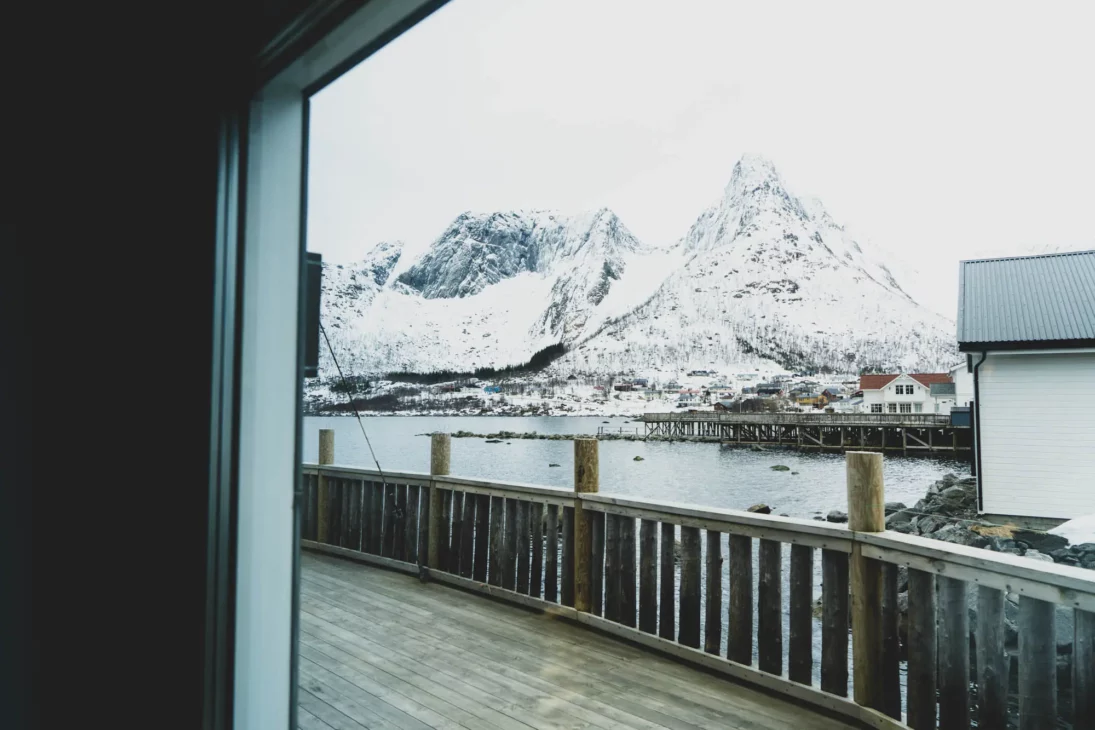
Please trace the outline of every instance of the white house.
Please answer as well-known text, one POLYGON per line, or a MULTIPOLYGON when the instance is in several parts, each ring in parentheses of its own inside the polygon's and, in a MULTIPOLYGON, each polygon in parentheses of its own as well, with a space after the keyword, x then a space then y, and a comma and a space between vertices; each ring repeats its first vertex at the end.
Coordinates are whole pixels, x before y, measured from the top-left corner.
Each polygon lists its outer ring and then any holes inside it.
POLYGON ((957 325, 959 350, 971 355, 975 460, 974 466, 978 479, 980 511, 992 515, 1067 519, 1095 512, 1095 251, 961 262, 957 325))
POLYGON ((914 373, 905 374, 861 375, 859 387, 863 395, 862 413, 939 413, 938 404, 931 394, 932 383, 951 383, 949 373, 914 373))

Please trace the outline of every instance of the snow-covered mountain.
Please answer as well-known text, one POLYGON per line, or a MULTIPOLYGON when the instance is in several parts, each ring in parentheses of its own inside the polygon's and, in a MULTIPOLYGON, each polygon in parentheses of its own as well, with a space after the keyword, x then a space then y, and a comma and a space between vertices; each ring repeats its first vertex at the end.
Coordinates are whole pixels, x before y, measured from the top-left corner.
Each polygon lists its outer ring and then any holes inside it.
POLYGON ((791 367, 828 366, 844 370, 866 366, 930 370, 951 364, 956 354, 953 323, 921 307, 898 284, 887 264, 830 217, 819 200, 797 198, 768 161, 749 155, 736 164, 720 200, 703 212, 678 243, 663 249, 642 243, 607 209, 569 216, 550 211, 461 214, 415 262, 400 261, 401 244, 379 244, 359 265, 324 268, 324 322, 343 364, 356 373, 497 367, 523 362, 539 349, 561 341, 571 349, 556 367, 608 372, 735 365, 763 360, 791 367))

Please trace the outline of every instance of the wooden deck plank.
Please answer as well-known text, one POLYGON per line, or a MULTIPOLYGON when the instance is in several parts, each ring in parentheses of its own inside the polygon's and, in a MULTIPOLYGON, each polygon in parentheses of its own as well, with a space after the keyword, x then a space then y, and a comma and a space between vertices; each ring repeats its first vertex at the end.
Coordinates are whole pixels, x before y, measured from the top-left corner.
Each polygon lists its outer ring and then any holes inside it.
MULTIPOLYGON (((451 588, 434 585, 406 596, 406 576, 367 568, 370 592, 384 583, 388 591, 403 591, 401 598, 405 602, 436 606, 441 612, 462 614, 460 623, 468 622, 484 633, 476 637, 493 636, 506 643, 507 654, 492 656, 491 661, 507 661, 510 654, 538 654, 542 661, 557 663, 559 673, 581 672, 593 684, 608 682, 626 685, 620 690, 644 697, 665 695, 664 687, 671 687, 668 697, 687 700, 692 719, 701 722, 720 719, 723 727, 730 727, 725 699, 726 681, 672 661, 651 665, 652 656, 649 652, 567 623, 548 620, 536 614, 504 604, 474 600, 453 602, 451 588), (601 642, 623 653, 624 662, 616 655, 598 657, 589 649, 601 642), (497 634, 503 624, 509 624, 518 630, 497 634)), ((329 580, 341 590, 329 591, 337 603, 342 593, 354 594, 367 603, 370 599, 360 586, 336 577, 340 574, 360 583, 363 575, 359 566, 336 558, 308 557, 325 562, 322 571, 304 579, 329 580)), ((784 710, 772 710, 768 696, 734 684, 743 692, 732 709, 739 728, 746 715, 762 721, 767 717, 777 728, 787 721, 784 710)), ((444 639, 445 629, 435 617, 417 629, 444 639)), ((807 711, 805 716, 817 727, 848 727, 807 711)), ((469 652, 484 653, 483 647, 467 640, 467 632, 458 630, 454 640, 466 645, 469 652)), ((378 614, 396 616, 391 629, 398 631, 404 627, 392 605, 378 608, 378 614)))
MULTIPOLYGON (((375 727, 376 714, 390 726, 407 727, 592 728, 619 730, 626 728, 692 730, 696 728, 766 730, 794 725, 833 729, 851 726, 579 626, 534 612, 490 601, 438 584, 423 584, 414 578, 329 557, 306 553, 302 560, 302 687, 316 683, 332 697, 329 705, 353 721, 375 727), (375 717, 361 714, 367 706, 375 717)), ((331 723, 308 707, 319 720, 331 723)))

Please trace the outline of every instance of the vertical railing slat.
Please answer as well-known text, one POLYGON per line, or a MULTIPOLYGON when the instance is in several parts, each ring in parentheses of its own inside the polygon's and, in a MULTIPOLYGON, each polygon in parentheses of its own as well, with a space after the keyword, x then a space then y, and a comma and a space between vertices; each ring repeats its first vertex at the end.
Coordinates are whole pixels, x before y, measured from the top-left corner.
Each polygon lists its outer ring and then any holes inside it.
POLYGON ((503 547, 504 509, 504 497, 490 496, 489 555, 489 570, 488 581, 490 585, 498 587, 502 586, 502 564, 504 545, 503 547))
POLYGON ((463 577, 472 579, 474 572, 474 549, 475 515, 478 494, 465 493, 462 503, 462 515, 461 519, 459 573, 463 577))
POLYGON ((1055 604, 1020 595, 1018 624, 1019 642, 1019 730, 1054 730, 1057 726, 1057 686, 1055 604))
POLYGON ((753 581, 752 538, 745 535, 731 534, 729 538, 729 582, 730 596, 728 612, 728 658, 732 661, 746 665, 752 665, 753 647, 753 581))
POLYGON ((848 662, 850 605, 849 584, 849 555, 835 550, 822 549, 822 641, 821 690, 846 698, 848 694, 849 669, 848 662))
POLYGON ((446 572, 456 575, 460 573, 460 567, 463 529, 463 509, 466 498, 466 492, 452 490, 451 521, 447 546, 447 563, 445 567, 446 572))
POLYGON ((619 621, 620 611, 620 542, 619 537, 621 516, 609 513, 606 515, 605 538, 605 595, 604 618, 614 622, 619 621))
POLYGON ((393 555, 394 559, 402 561, 406 560, 406 536, 407 514, 407 486, 399 483, 396 487, 395 527, 393 541, 393 555))
POLYGON ((657 538, 658 522, 650 519, 642 519, 640 527, 639 605, 639 629, 646 633, 653 634, 657 633, 657 538))
POLYGON ((559 509, 557 505, 550 504, 546 506, 547 515, 545 527, 544 566, 545 575, 544 584, 544 600, 555 603, 559 602, 558 589, 558 547, 559 509))
POLYGON ((348 516, 349 534, 346 547, 355 550, 361 550, 362 528, 362 484, 360 480, 351 480, 347 482, 349 512, 348 516))
POLYGON ((658 634, 661 638, 673 641, 676 635, 675 614, 675 560, 674 551, 675 531, 674 524, 663 521, 660 525, 659 554, 660 571, 659 604, 659 621, 658 634))
POLYGON ((530 502, 520 500, 517 504, 515 529, 517 533, 516 548, 516 591, 527 596, 529 592, 530 562, 530 535, 529 526, 530 502))
POLYGON ((636 551, 635 528, 636 517, 620 517, 619 529, 620 580, 619 585, 619 615, 617 621, 626 626, 635 627, 637 610, 636 595, 636 551))
POLYGON ((788 662, 790 680, 801 684, 812 685, 813 657, 813 619, 812 614, 814 549, 808 545, 791 545, 789 586, 790 616, 788 662))
POLYGON ((701 560, 700 527, 681 526, 681 576, 680 583, 678 643, 694 648, 700 648, 700 621, 701 607, 700 603, 701 581, 701 560))
POLYGON ((602 616, 604 604, 604 572, 605 550, 605 521, 606 515, 602 512, 591 511, 588 516, 591 521, 591 563, 590 567, 591 595, 591 613, 596 616, 602 616))
POLYGON ((371 482, 370 503, 370 516, 372 537, 370 552, 377 555, 382 554, 383 532, 384 527, 383 516, 383 486, 379 483, 371 482))
POLYGON ((882 684, 883 702, 882 711, 890 717, 900 720, 902 716, 900 678, 900 652, 898 630, 898 566, 889 562, 882 565, 882 615, 881 619, 882 641, 882 684))
POLYGON ((419 557, 419 544, 420 540, 419 529, 419 506, 420 488, 416 485, 407 485, 407 491, 405 541, 405 558, 408 562, 417 564, 419 557))
POLYGON ((503 587, 510 590, 515 590, 516 585, 517 543, 516 517, 517 513, 517 500, 508 497, 505 501, 504 550, 502 571, 503 581, 503 587))
POLYGON ((758 669, 776 675, 782 674, 782 570, 781 543, 775 540, 761 539, 759 545, 758 615, 757 620, 758 652, 758 669))
POLYGON ((969 730, 971 717, 970 704, 969 618, 967 587, 964 581, 939 575, 937 586, 939 620, 938 651, 939 673, 939 727, 943 730, 969 730))
POLYGON ((713 530, 706 530, 705 587, 704 650, 708 654, 721 655, 722 604, 722 566, 721 533, 713 530))
POLYGON ((1095 730, 1095 613, 1078 609, 1074 609, 1073 662, 1073 720, 1074 730, 1095 730))
POLYGON ((477 494, 474 501, 475 513, 474 559, 473 564, 473 580, 484 584, 487 580, 488 556, 490 537, 490 509, 491 497, 486 494, 477 494))
POLYGON ((441 497, 441 512, 438 535, 439 545, 439 565, 441 570, 445 572, 451 572, 452 560, 451 550, 452 544, 452 533, 453 503, 455 496, 454 489, 442 489, 440 493, 441 497))
POLYGON ((574 507, 562 507, 563 516, 562 525, 562 542, 560 574, 561 601, 562 605, 573 607, 574 603, 574 507))
POLYGON ((908 598, 907 723, 914 730, 933 730, 937 724, 937 694, 936 583, 934 574, 910 568, 908 575, 908 598))
POLYGON ((977 703, 977 714, 978 726, 982 728, 1007 727, 1007 698, 1009 679, 1009 659, 1005 651, 1004 620, 1004 592, 981 585, 978 590, 978 613, 976 633, 977 703))
POLYGON ((543 580, 544 562, 544 504, 538 502, 531 505, 530 512, 532 555, 529 582, 529 596, 538 597, 542 594, 541 588, 543 580))

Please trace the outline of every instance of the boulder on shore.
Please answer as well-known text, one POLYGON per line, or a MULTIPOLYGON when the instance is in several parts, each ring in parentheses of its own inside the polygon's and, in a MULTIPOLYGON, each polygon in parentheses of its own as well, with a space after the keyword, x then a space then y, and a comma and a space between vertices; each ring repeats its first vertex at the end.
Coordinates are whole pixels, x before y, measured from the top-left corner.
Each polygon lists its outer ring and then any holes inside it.
POLYGON ((783 465, 774 465, 769 468, 774 471, 790 471, 790 467, 783 465))
POLYGON ((832 510, 827 513, 825 518, 828 522, 837 523, 848 523, 848 517, 847 513, 839 510, 832 510))
POLYGON ((771 507, 763 503, 759 503, 748 507, 746 511, 754 513, 763 514, 769 514, 772 512, 771 507))

